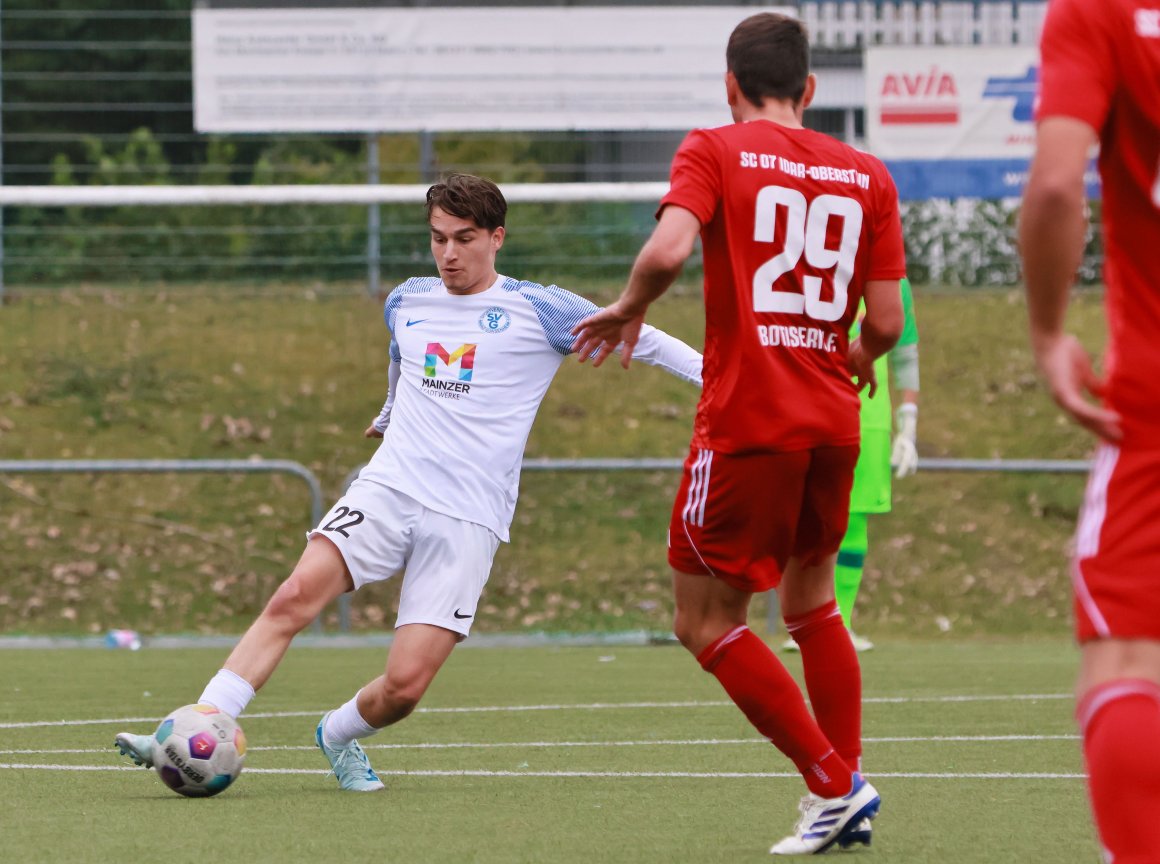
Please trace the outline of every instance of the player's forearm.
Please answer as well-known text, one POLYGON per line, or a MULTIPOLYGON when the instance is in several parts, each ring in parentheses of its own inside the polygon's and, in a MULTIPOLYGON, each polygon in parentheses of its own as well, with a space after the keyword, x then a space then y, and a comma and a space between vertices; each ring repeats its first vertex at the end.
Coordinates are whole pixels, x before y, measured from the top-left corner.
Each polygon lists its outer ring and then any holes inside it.
POLYGON ((887 353, 896 345, 904 330, 905 320, 898 280, 877 280, 868 280, 865 285, 863 295, 866 311, 861 323, 859 339, 862 354, 873 360, 887 353))
POLYGON ((621 307, 626 311, 636 314, 643 314, 653 302, 663 295, 677 278, 683 266, 684 258, 679 259, 659 248, 657 244, 650 241, 642 250, 635 262, 626 287, 620 298, 621 307))
POLYGON ((897 340, 899 334, 886 330, 877 330, 872 327, 867 327, 864 321, 862 330, 859 337, 863 351, 868 357, 875 360, 889 352, 897 340))
POLYGON ((872 359, 876 359, 884 355, 894 347, 901 335, 903 324, 900 304, 884 309, 869 309, 862 322, 859 338, 863 352, 872 359))
POLYGON ((1085 231, 1084 208, 1084 192, 1082 183, 1064 185, 1044 182, 1030 185, 1024 199, 1019 231, 1028 301, 1029 320, 1033 343, 1041 339, 1058 336, 1063 330, 1070 289, 1082 258, 1085 231))
POLYGON ((1037 125, 1037 149, 1024 195, 1019 226, 1019 237, 1024 269, 1032 342, 1037 351, 1046 343, 1054 341, 1063 333, 1069 292, 1082 259, 1086 226, 1084 173, 1090 151, 1096 142, 1096 131, 1081 121, 1068 117, 1048 117, 1037 125))
POLYGON ((702 385, 702 371, 703 357, 699 352, 679 339, 646 324, 633 351, 633 359, 645 362, 663 369, 673 375, 698 386, 702 385))
POLYGON ((389 424, 397 390, 397 386, 400 376, 400 364, 392 359, 388 368, 388 393, 383 406, 379 414, 372 423, 373 428, 380 432, 385 432, 389 424))
POLYGON ((678 206, 666 206, 662 212, 656 228, 636 258, 626 287, 619 301, 622 310, 632 315, 643 315, 650 304, 663 295, 679 275, 686 260, 692 252, 701 225, 693 213, 678 206))

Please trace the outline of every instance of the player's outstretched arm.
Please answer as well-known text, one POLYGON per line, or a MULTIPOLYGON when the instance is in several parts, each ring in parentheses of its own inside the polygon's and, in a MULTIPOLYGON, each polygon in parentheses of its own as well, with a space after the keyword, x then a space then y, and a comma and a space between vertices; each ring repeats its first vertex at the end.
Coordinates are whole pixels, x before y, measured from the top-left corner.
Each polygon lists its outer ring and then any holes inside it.
POLYGON ((643 326, 633 352, 633 356, 640 361, 657 367, 685 381, 701 386, 703 361, 702 354, 681 340, 659 329, 646 324, 643 326))
POLYGON ((592 358, 594 366, 598 366, 619 347, 622 367, 628 368, 640 336, 645 314, 649 306, 667 290, 679 274, 700 230, 700 222, 692 212, 676 205, 669 205, 662 211, 658 224, 636 259, 626 287, 617 301, 579 322, 573 330, 575 337, 573 348, 581 362, 592 358))
POLYGON ((1019 228, 1029 315, 1030 341, 1038 367, 1056 403, 1079 424, 1109 441, 1122 438, 1119 415, 1090 401, 1090 396, 1099 396, 1103 384, 1092 369, 1090 357, 1076 338, 1063 330, 1070 290, 1082 257, 1085 228, 1085 191, 1083 178, 1090 150, 1097 142, 1096 132, 1085 122, 1066 116, 1051 116, 1038 123, 1035 155, 1023 200, 1019 228))

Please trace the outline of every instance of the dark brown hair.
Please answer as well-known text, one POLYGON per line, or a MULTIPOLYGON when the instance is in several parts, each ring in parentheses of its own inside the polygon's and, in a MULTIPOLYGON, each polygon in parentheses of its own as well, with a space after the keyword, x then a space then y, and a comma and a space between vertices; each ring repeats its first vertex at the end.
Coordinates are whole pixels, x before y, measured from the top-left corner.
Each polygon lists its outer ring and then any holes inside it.
POLYGON ((796 104, 802 99, 809 71, 809 48, 808 35, 804 25, 798 19, 775 13, 759 13, 743 20, 733 31, 729 39, 726 52, 727 69, 733 73, 744 96, 756 106, 761 107, 767 97, 778 100, 791 99, 796 104))
POLYGON ((433 208, 438 207, 452 216, 473 221, 478 227, 491 231, 505 225, 507 202, 497 185, 484 178, 468 174, 452 173, 428 189, 426 196, 426 214, 429 222, 433 208))

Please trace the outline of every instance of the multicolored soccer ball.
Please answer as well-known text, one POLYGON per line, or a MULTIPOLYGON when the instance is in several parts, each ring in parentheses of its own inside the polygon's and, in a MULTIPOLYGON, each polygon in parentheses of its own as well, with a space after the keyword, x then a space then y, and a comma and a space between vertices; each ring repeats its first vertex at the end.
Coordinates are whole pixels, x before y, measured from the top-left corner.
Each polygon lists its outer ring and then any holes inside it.
POLYGON ((246 740, 242 729, 233 718, 210 705, 194 704, 178 708, 162 721, 155 734, 153 758, 155 769, 165 784, 179 794, 189 797, 209 797, 224 791, 241 774, 246 750, 246 740))

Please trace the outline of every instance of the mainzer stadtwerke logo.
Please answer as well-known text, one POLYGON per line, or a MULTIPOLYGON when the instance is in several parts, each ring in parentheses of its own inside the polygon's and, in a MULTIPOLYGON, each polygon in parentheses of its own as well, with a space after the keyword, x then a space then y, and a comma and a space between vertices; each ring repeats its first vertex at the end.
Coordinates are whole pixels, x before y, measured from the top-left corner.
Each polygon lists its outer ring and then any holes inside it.
POLYGON ((490 307, 483 312, 479 319, 479 326, 482 331, 486 333, 499 333, 508 329, 511 324, 511 316, 506 310, 500 307, 490 307))

